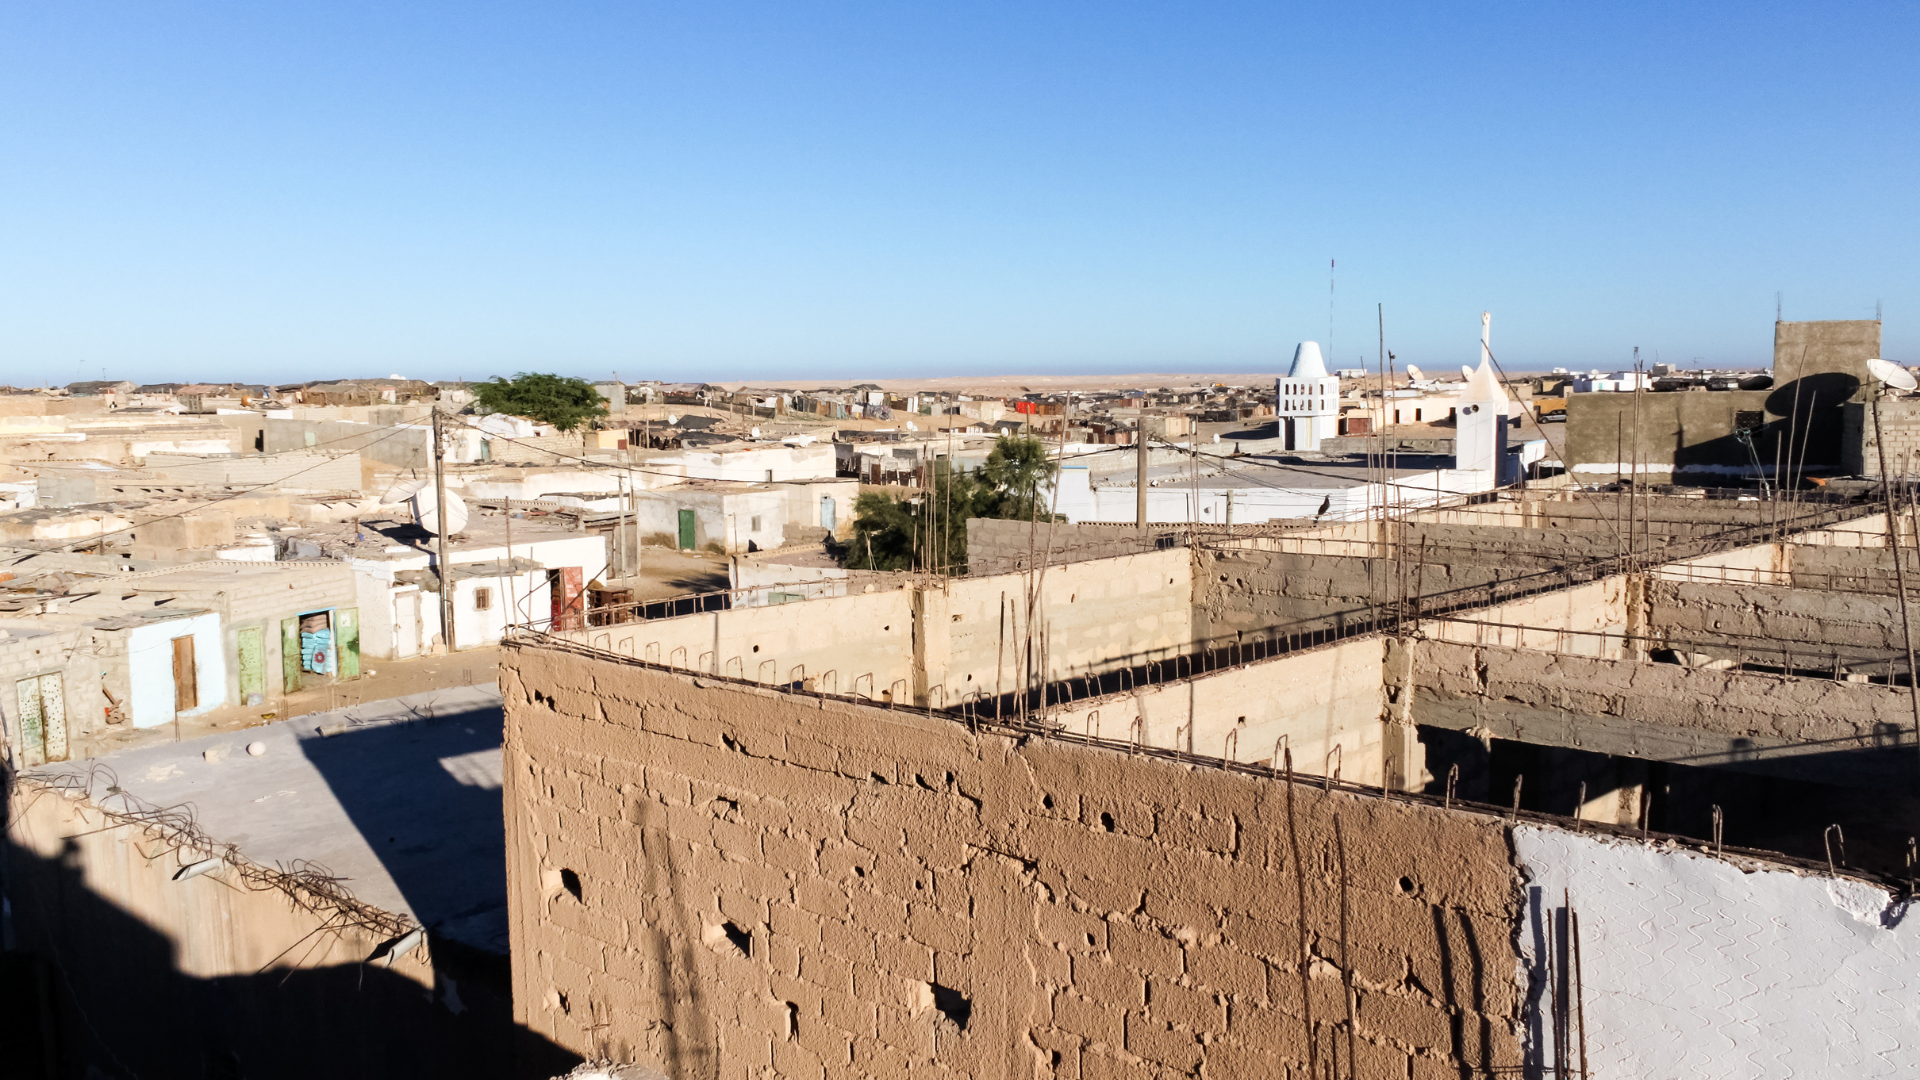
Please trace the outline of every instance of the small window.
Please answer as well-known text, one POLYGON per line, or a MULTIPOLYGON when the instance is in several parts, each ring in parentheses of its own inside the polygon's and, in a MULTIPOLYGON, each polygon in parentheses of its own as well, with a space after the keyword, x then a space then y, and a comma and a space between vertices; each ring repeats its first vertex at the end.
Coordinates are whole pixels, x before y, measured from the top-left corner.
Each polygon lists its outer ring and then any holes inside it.
POLYGON ((474 596, 474 609, 479 611, 490 610, 492 605, 491 587, 480 587, 475 589, 474 596))
POLYGON ((752 516, 750 519, 750 531, 757 533, 762 530, 761 516, 752 516))

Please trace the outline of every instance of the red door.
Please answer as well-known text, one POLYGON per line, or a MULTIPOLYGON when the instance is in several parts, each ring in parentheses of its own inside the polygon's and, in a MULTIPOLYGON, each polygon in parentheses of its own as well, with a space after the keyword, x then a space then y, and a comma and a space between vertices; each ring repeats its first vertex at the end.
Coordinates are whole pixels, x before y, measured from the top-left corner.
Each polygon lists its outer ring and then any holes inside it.
POLYGON ((553 594, 551 598, 552 624, 554 630, 575 630, 584 627, 584 590, 583 567, 562 567, 553 579, 553 594))

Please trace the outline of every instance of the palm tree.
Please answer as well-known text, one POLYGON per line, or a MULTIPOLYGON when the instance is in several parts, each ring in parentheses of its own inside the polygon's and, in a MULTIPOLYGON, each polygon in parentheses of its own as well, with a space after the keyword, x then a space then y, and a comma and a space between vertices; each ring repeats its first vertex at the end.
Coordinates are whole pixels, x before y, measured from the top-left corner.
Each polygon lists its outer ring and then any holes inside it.
POLYGON ((1055 467, 1042 440, 1030 437, 1002 436, 996 443, 981 471, 981 478, 998 493, 1000 506, 993 516, 1023 520, 1037 517, 1040 487, 1052 478, 1055 467))

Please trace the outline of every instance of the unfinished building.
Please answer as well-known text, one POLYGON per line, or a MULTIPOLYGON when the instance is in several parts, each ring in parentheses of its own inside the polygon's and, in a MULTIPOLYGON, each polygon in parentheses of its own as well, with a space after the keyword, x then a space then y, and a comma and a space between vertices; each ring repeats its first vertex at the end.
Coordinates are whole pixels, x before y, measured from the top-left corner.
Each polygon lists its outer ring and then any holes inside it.
POLYGON ((1566 493, 1529 494, 1335 526, 1181 529, 974 523, 975 576, 869 583, 846 594, 513 639, 503 664, 508 880, 516 1019, 531 1031, 585 1056, 644 1061, 677 1076, 1773 1075, 1752 1062, 1889 1077, 1914 1069, 1913 929, 1903 924, 1920 750, 1890 540, 1915 541, 1913 517, 1843 500, 1770 502, 1566 493), (1732 1039, 1746 1065, 1714 1053, 1732 1039))

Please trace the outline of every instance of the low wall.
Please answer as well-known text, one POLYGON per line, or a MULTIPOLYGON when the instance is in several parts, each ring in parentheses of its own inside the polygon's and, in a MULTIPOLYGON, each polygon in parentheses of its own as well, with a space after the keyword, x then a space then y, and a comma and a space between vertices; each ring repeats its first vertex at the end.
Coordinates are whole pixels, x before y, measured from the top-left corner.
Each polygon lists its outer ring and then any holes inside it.
POLYGON ((434 1075, 511 1078, 517 1068, 563 1068, 568 1056, 515 1034, 499 963, 435 938, 389 963, 379 957, 408 926, 393 915, 301 886, 296 880, 234 859, 191 879, 175 880, 181 867, 218 851, 184 849, 169 822, 133 823, 37 783, 10 779, 3 878, 19 948, 50 968, 52 1052, 60 1068, 45 1075, 180 1078, 235 1076, 308 1077, 434 1075))

